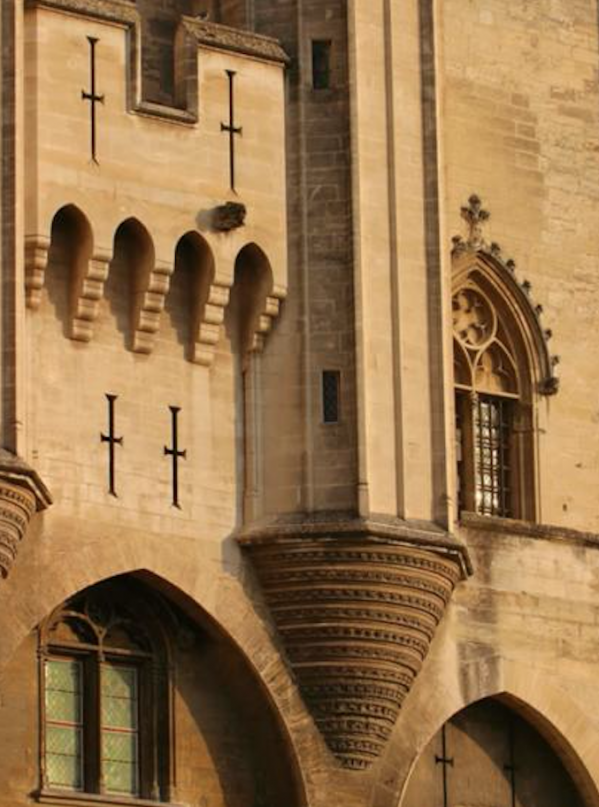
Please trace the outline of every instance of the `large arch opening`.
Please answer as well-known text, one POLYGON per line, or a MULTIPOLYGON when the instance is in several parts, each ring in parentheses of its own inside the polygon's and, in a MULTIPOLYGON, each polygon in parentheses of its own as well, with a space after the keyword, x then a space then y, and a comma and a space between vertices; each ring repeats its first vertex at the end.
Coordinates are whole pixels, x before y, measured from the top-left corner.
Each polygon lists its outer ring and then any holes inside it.
POLYGON ((478 807, 586 807, 588 803, 577 782, 578 777, 573 765, 534 710, 522 708, 521 703, 508 696, 481 699, 457 713, 441 728, 424 749, 411 774, 401 807, 435 807, 439 805, 478 807))
POLYGON ((304 799, 288 736, 264 686, 237 645, 201 608, 178 589, 146 572, 114 576, 78 592, 56 607, 23 642, 3 672, 3 699, 0 705, 0 741, 6 751, 0 759, 0 775, 12 804, 27 804, 32 794, 42 798, 61 797, 79 802, 89 796, 96 802, 143 798, 159 803, 209 804, 214 807, 251 807, 274 804, 302 807, 304 799))

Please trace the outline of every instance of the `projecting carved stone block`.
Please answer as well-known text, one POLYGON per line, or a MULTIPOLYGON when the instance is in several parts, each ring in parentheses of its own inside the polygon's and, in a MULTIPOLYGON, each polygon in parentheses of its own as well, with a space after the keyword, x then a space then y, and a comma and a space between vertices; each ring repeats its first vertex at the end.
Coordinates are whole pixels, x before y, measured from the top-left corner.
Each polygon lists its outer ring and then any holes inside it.
POLYGON ((393 536, 388 526, 382 532, 366 522, 357 520, 336 526, 327 534, 315 535, 311 524, 307 534, 274 534, 276 525, 266 531, 251 531, 239 538, 249 553, 305 701, 330 748, 346 768, 365 769, 381 754, 392 730, 403 701, 419 671, 456 584, 469 573, 464 548, 447 538, 428 540, 419 532, 413 541, 402 535, 393 536))
POLYGON ((213 212, 213 228, 224 233, 238 228, 244 225, 247 212, 245 205, 241 203, 229 201, 216 207, 213 212))
POLYGON ((25 249, 25 280, 26 302, 27 306, 35 310, 39 307, 41 299, 41 293, 43 286, 45 273, 47 266, 50 243, 50 238, 41 235, 31 236, 26 238, 25 249))
POLYGON ((22 460, 6 450, 0 450, 0 576, 6 578, 16 557, 20 543, 26 533, 31 518, 36 511, 44 509, 51 503, 50 494, 36 472, 22 460))

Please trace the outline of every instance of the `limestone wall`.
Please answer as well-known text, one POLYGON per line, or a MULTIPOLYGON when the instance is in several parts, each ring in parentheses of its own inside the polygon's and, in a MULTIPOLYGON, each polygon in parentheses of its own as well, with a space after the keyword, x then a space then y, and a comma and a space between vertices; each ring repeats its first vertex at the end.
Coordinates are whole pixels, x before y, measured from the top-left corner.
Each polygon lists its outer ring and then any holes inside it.
POLYGON ((257 312, 256 331, 268 329, 287 282, 282 86, 281 66, 211 49, 202 50, 198 59, 199 123, 184 123, 132 111, 128 106, 127 39, 125 28, 39 9, 28 20, 30 55, 27 158, 27 242, 47 247, 40 298, 28 315, 28 455, 35 458, 57 497, 62 514, 90 506, 96 517, 133 524, 142 511, 155 520, 153 529, 222 540, 241 519, 239 495, 244 456, 237 419, 241 381, 230 351, 232 322, 223 320, 238 253, 248 243, 258 244, 269 264, 271 304, 257 312), (189 361, 188 342, 204 338, 176 274, 168 297, 178 241, 189 231, 200 232, 213 265, 206 307, 196 315, 206 320, 209 357, 197 357, 204 363, 216 355, 211 368, 189 361), (63 206, 74 205, 88 218, 92 242, 83 272, 98 271, 74 290, 69 275, 69 256, 59 255, 52 243, 52 219, 63 206), (221 234, 210 225, 213 208, 234 196, 229 187, 229 138, 219 127, 229 116, 227 69, 236 70, 236 115, 244 134, 237 138, 236 185, 248 211, 245 227, 221 234), (144 280, 128 278, 135 255, 123 269, 117 266, 118 227, 132 220, 147 244, 149 267, 144 280), (99 429, 107 428, 107 394, 116 395, 117 428, 127 434, 118 458, 118 498, 107 494, 107 446, 101 444, 99 429), (90 80, 88 36, 97 36, 97 91, 106 97, 98 112, 98 163, 90 159, 90 112, 80 93, 90 80), (171 466, 162 449, 171 441, 171 405, 180 407, 180 448, 188 450, 186 460, 181 460, 181 510, 171 507, 171 466), (67 338, 73 330, 73 293, 85 310, 85 344, 67 338), (155 330, 148 344, 136 350, 135 323, 128 321, 135 293, 142 299, 138 335, 155 330))
MULTIPOLYGON (((230 659, 242 659, 257 687, 241 691, 252 703, 251 720, 267 713, 279 725, 288 754, 281 766, 295 767, 297 800, 313 807, 398 807, 419 755, 451 715, 482 697, 503 695, 550 740, 589 805, 599 804, 597 581, 596 281, 597 109, 598 28, 595 1, 353 0, 347 3, 254 0, 250 8, 258 30, 281 37, 292 58, 285 86, 280 61, 200 41, 197 65, 184 57, 174 78, 177 99, 197 100, 176 110, 153 107, 140 97, 136 25, 37 6, 26 11, 23 96, 25 187, 16 203, 26 225, 29 309, 22 303, 17 320, 23 329, 22 452, 55 494, 53 507, 35 517, 13 570, 0 589, 1 737, 0 771, 6 804, 25 804, 36 783, 35 628, 54 607, 87 585, 124 572, 149 573, 153 585, 187 606, 197 623, 217 628, 225 649, 214 667, 244 676, 230 659), (400 519, 404 538, 414 525, 433 522, 454 531, 470 552, 474 574, 458 586, 382 759, 360 774, 339 768, 302 700, 252 572, 232 537, 240 523, 287 514, 340 509, 400 519), (476 191, 492 214, 485 234, 517 262, 517 277, 530 280, 559 361, 560 393, 535 400, 535 525, 475 518, 456 521, 454 424, 450 316, 451 236, 464 231, 459 208, 476 191), (204 363, 189 361, 189 264, 172 273, 179 238, 194 230, 199 237, 209 293, 197 332, 204 363), (93 239, 79 239, 89 270, 73 296, 73 261, 51 241, 55 212, 71 203, 86 215, 93 239), (97 37, 98 164, 90 160, 90 111, 80 92, 89 88, 89 36, 97 37), (341 370, 341 423, 322 424, 320 380, 323 369, 341 370), (244 133, 236 138, 237 196, 229 188, 229 140, 220 127, 229 115, 227 69, 235 70, 235 116, 244 133), (320 91, 311 86, 311 40, 331 40, 333 87, 320 91), (180 506, 172 506, 172 466, 163 448, 171 445, 171 406, 180 406, 180 506), (214 229, 209 214, 224 201, 242 201, 248 209, 245 225, 225 234, 214 229), (115 395, 117 497, 108 492, 107 393, 115 395), (235 271, 238 254, 249 243, 260 246, 273 277, 267 290, 257 250, 235 271), (126 272, 149 257, 151 286, 137 287, 126 272), (251 323, 251 346, 266 345, 250 359, 236 348, 251 323), (126 220, 129 234, 113 257, 115 232, 126 220), (259 280, 246 299, 242 292, 253 271, 259 280)), ((204 758, 199 719, 186 714, 190 759, 204 758)), ((196 804, 205 770, 191 761, 184 803, 196 804)), ((210 807, 226 802, 221 778, 210 768, 210 807)), ((194 709, 206 691, 186 679, 194 709)), ((11 312, 4 309, 4 337, 10 336, 11 312)), ((242 781, 240 805, 253 804, 242 781)), ((217 739, 227 747, 227 728, 217 739)))
POLYGON ((555 398, 538 403, 538 465, 539 521, 590 530, 597 530, 598 432, 596 428, 594 362, 597 340, 596 304, 598 245, 594 224, 598 190, 599 154, 597 150, 597 66, 598 36, 596 3, 487 3, 477 4, 447 3, 438 5, 438 39, 442 68, 440 137, 444 151, 444 226, 448 236, 460 229, 456 214, 468 193, 478 191, 491 213, 488 235, 516 260, 518 277, 530 280, 535 300, 543 306, 542 322, 553 331, 552 350, 560 356, 561 391, 555 398))

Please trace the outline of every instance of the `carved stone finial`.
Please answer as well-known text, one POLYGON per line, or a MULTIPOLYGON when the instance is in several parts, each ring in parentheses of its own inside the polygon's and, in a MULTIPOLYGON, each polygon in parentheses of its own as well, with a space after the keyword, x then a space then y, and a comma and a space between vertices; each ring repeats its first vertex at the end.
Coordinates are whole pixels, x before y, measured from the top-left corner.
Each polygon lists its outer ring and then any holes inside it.
POLYGON ((212 222, 213 226, 217 231, 226 232, 240 227, 244 225, 247 211, 243 203, 229 201, 224 204, 216 207, 213 212, 213 218, 212 222))
POLYGON ((43 510, 51 504, 52 500, 49 492, 35 471, 21 459, 7 450, 0 449, 0 577, 6 578, 13 564, 21 541, 25 535, 32 516, 36 511, 43 510))
POLYGON ((553 395, 557 393, 559 389, 559 378, 553 375, 546 377, 542 383, 540 389, 540 393, 543 395, 549 396, 553 395))
POLYGON ((483 227, 483 223, 490 218, 490 213, 486 210, 482 208, 482 203, 480 197, 473 193, 469 198, 468 205, 461 207, 461 216, 467 222, 469 229, 467 244, 470 249, 479 249, 484 246, 483 227))

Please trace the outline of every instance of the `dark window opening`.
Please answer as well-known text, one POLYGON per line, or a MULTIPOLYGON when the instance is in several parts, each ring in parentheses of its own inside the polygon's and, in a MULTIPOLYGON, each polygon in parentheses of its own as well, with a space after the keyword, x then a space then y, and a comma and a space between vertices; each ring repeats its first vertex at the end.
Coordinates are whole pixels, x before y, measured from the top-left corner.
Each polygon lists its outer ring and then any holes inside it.
POLYGON ((460 509, 471 509, 478 514, 505 517, 512 516, 511 495, 511 446, 513 401, 496 396, 466 393, 458 393, 456 401, 456 431, 458 474, 458 500, 460 509))
POLYGON ((328 370, 323 372, 322 377, 322 393, 323 419, 324 423, 335 423, 339 422, 340 416, 340 375, 339 371, 332 371, 328 370))
POLYGON ((312 43, 312 83, 314 89, 328 89, 331 85, 331 69, 330 65, 331 47, 331 40, 314 40, 312 43))

